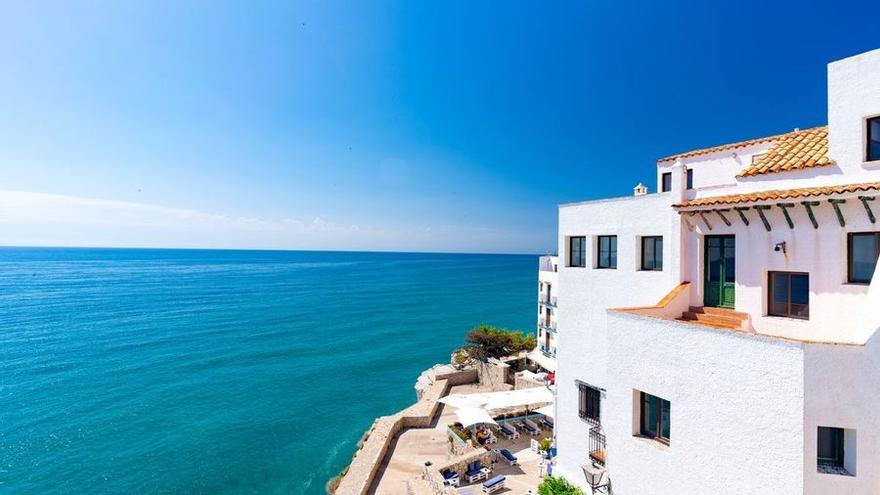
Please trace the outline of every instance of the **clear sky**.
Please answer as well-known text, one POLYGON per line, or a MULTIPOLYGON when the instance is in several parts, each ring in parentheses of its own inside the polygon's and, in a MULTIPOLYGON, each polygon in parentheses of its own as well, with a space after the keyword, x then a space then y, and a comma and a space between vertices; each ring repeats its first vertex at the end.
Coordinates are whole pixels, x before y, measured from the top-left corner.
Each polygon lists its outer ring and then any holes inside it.
POLYGON ((639 180, 653 186, 655 159, 678 151, 824 124, 827 62, 880 46, 880 3, 679 2, 498 2, 404 1, 360 2, 6 2, 0 11, 0 244, 48 245, 343 249, 542 253, 555 250, 557 203, 628 194, 639 180))

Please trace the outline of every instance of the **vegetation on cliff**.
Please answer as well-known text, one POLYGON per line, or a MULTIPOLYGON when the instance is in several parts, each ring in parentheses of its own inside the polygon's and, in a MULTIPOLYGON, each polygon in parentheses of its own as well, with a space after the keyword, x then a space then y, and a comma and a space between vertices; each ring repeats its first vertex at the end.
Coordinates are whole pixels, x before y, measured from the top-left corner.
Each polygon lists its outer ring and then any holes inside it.
POLYGON ((535 335, 515 330, 510 330, 481 324, 469 331, 466 337, 466 345, 460 350, 469 358, 480 361, 485 361, 490 358, 500 358, 514 354, 521 351, 529 351, 535 348, 537 344, 535 335))

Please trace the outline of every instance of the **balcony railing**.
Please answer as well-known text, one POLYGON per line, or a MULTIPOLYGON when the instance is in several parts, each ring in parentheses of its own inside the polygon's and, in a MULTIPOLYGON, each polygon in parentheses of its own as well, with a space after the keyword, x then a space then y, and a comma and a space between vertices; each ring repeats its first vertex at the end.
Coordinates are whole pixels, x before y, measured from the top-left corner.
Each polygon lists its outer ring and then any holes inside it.
POLYGON ((543 293, 539 295, 539 303, 545 306, 553 308, 557 307, 557 296, 548 297, 543 293))
POLYGON ((543 354, 548 357, 555 358, 556 356, 556 348, 554 347, 547 347, 546 345, 542 344, 541 343, 540 348, 540 349, 543 354))
POLYGON ((589 456, 591 460, 603 466, 606 464, 606 438, 602 430, 601 425, 598 425, 591 428, 589 432, 589 456))
POLYGON ((540 256, 539 259, 539 271, 555 272, 557 271, 558 263, 558 257, 554 256, 540 256))
POLYGON ((546 330, 555 332, 557 330, 557 326, 555 321, 552 321, 548 324, 543 318, 539 320, 538 324, 541 328, 546 330))

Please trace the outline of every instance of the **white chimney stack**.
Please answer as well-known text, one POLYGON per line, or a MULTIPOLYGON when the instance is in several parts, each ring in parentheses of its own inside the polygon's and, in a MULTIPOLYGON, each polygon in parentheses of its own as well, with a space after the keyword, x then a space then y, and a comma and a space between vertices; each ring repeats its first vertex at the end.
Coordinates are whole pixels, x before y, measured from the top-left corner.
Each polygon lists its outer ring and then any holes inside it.
POLYGON ((648 191, 648 188, 643 183, 639 183, 634 189, 634 196, 643 196, 647 195, 648 191))

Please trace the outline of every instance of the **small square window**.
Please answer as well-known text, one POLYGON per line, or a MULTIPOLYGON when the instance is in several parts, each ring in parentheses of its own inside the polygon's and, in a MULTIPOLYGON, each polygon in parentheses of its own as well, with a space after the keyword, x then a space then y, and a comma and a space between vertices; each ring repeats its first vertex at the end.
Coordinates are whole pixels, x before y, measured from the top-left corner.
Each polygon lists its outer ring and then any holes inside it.
POLYGON ((866 161, 876 161, 880 160, 880 117, 875 117, 873 118, 867 119, 867 142, 866 161))
POLYGON ((769 295, 768 314, 772 316, 782 316, 803 319, 809 319, 809 274, 803 273, 779 272, 769 272, 769 295))
POLYGON ((642 392, 640 394, 640 416, 639 432, 641 436, 653 439, 669 444, 671 435, 671 403, 664 399, 642 392))
POLYGON ((818 427, 817 454, 817 461, 818 465, 832 466, 837 467, 843 467, 844 459, 844 430, 841 428, 825 427, 818 427))
POLYGON ((662 174, 661 192, 668 192, 672 190, 672 172, 667 172, 662 174))
POLYGON ((569 254, 569 266, 574 267, 585 267, 585 244, 586 238, 583 236, 570 237, 569 254))
POLYGON ((597 241, 597 260, 596 267, 604 269, 615 269, 617 262, 617 236, 598 236, 597 241))

